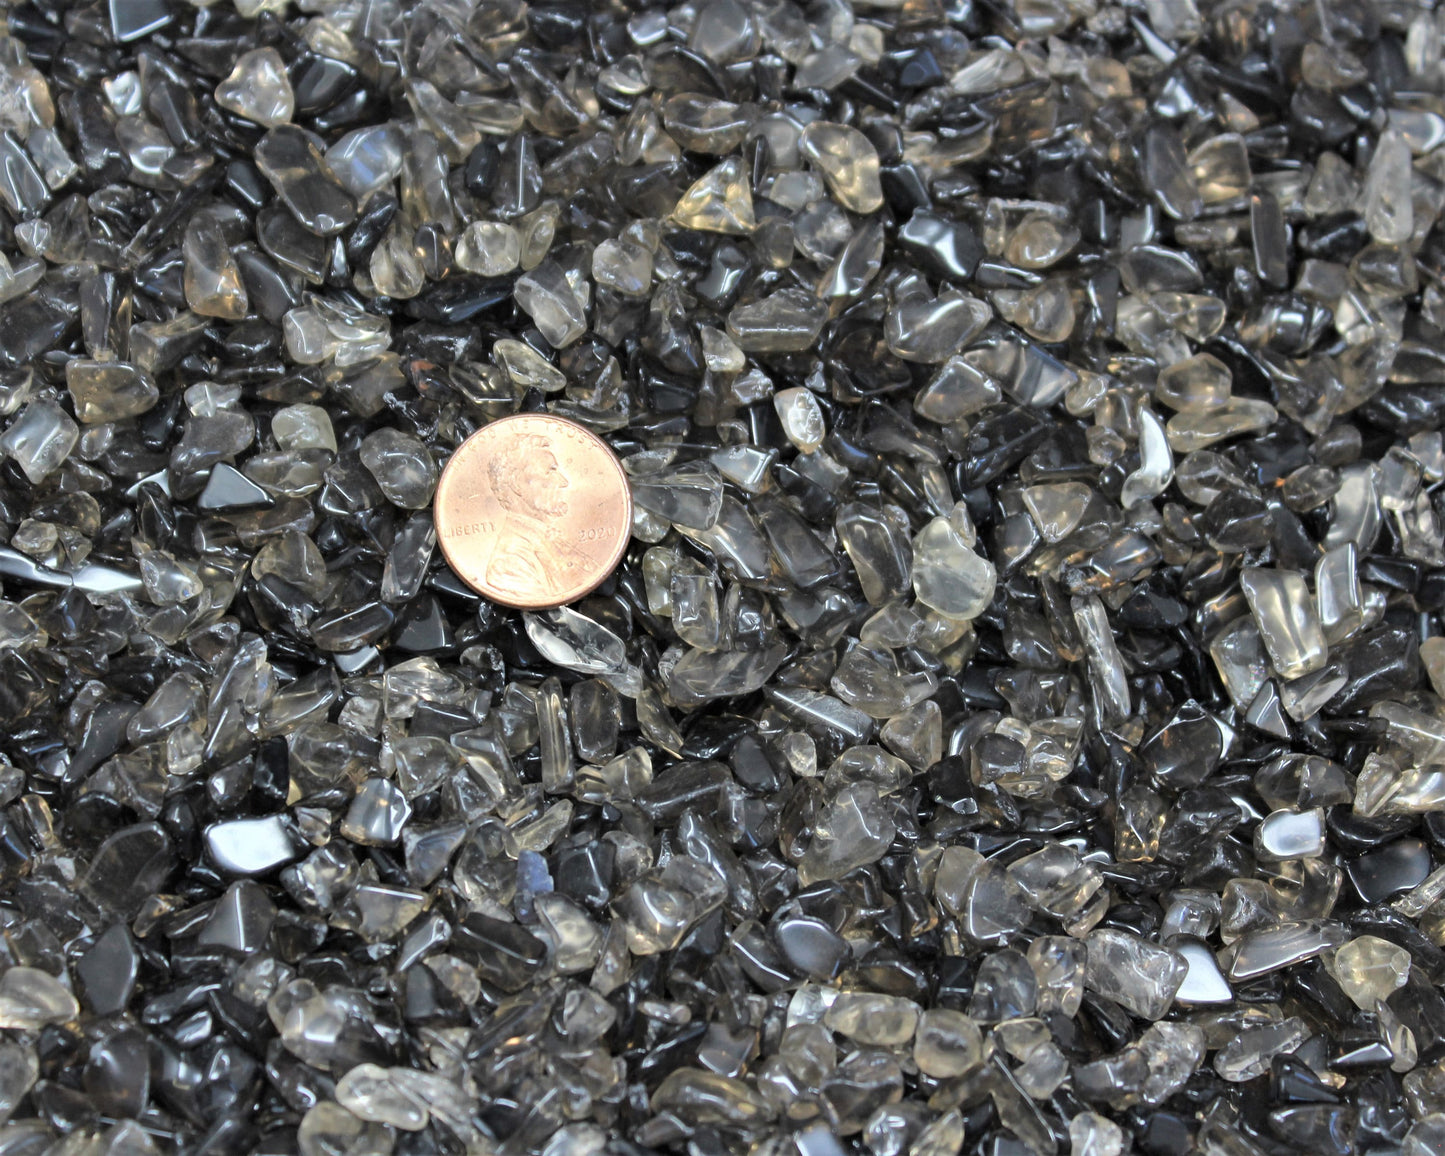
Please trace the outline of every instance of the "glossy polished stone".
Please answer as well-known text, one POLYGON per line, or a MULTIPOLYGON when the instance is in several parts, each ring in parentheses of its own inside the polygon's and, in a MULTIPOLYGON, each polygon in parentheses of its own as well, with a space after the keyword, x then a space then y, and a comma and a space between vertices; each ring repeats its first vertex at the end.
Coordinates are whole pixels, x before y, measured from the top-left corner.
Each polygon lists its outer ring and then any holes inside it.
MULTIPOLYGON (((0 1153, 424 1156, 973 1156, 1426 1156, 1445 1135, 1445 866, 1445 488, 1440 22, 1427 5, 969 2, 317 4, 116 0, 96 5, 12 4, 0 82, 0 1153), (634 499, 613 573, 567 607, 518 614, 480 598, 447 567, 432 509, 440 470, 476 429, 519 412, 551 412, 609 442, 634 499)), ((592 480, 551 475, 512 502, 504 530, 565 563, 604 545, 585 525, 592 480), (581 534, 555 536, 562 505, 581 534)), ((499 466, 464 501, 509 491, 499 466)))

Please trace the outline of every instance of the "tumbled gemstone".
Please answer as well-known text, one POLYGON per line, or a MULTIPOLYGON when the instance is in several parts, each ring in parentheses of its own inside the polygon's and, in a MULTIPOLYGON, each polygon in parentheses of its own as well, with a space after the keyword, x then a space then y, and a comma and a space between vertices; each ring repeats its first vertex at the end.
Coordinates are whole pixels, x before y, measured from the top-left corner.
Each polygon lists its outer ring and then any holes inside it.
POLYGON ((874 784, 859 783, 840 790, 821 812, 807 850, 798 865, 799 879, 806 884, 819 880, 837 878, 860 866, 877 861, 886 852, 896 833, 896 828, 874 784))
MULTIPOLYGON (((0 81, 0 925, 0 1152, 111 1156, 195 1153, 803 1156, 1435 1154, 1445 1118, 1439 943, 1445 942, 1445 642, 1445 392, 1439 19, 1429 5, 824 3, 443 3, 11 4, 0 81), (608 441, 628 478, 631 545, 592 593, 563 607, 513 611, 475 593, 453 547, 487 553, 493 477, 458 489, 467 535, 432 514, 439 474, 481 426, 542 411, 608 441)), ((591 480, 575 476, 563 512, 524 527, 542 556, 592 552, 591 480)))
POLYGON ((248 310, 248 296, 231 249, 217 224, 204 218, 195 218, 187 228, 183 248, 185 266, 184 285, 187 305, 198 314, 234 321, 243 320, 248 310))
POLYGON ((419 438, 391 428, 384 428, 368 436, 360 449, 361 461, 389 499, 406 508, 419 509, 429 502, 436 485, 438 471, 425 445, 419 438))
POLYGON ((206 832, 206 845, 211 858, 222 871, 233 874, 255 875, 264 874, 294 860, 301 852, 292 829, 281 815, 262 818, 230 820, 212 825, 206 832))
POLYGON ((804 156, 821 171, 833 195, 845 208, 857 213, 870 213, 881 207, 883 199, 879 178, 879 163, 877 153, 872 143, 862 132, 849 126, 814 120, 804 131, 800 139, 800 149, 804 156))
POLYGON ((750 353, 777 353, 807 349, 817 336, 827 318, 827 308, 812 294, 793 289, 785 289, 751 304, 737 306, 727 317, 727 333, 743 351, 750 353))
POLYGON ((586 315, 584 307, 560 267, 551 262, 544 262, 517 280, 513 291, 518 305, 530 315, 542 334, 553 347, 560 349, 574 342, 586 332, 586 315))
POLYGON ((1373 1011, 1377 1002, 1385 1000, 1408 982, 1411 965, 1411 955, 1402 947, 1375 936, 1363 935, 1336 949, 1331 970, 1338 980, 1342 989, 1362 1010, 1373 1011))
POLYGON ((254 156, 257 167, 272 184, 281 200, 305 228, 320 236, 329 236, 340 232, 356 219, 357 209, 355 200, 338 182, 327 165, 316 140, 302 129, 288 125, 280 125, 269 130, 257 145, 254 156))
POLYGON ((913 542, 912 582, 919 600, 949 618, 969 621, 981 614, 993 598, 996 576, 993 565, 970 548, 949 518, 935 517, 922 529, 913 542))
POLYGON ((274 48, 259 48, 244 53, 238 58, 230 75, 217 86, 215 93, 216 103, 228 111, 267 128, 287 123, 295 112, 295 99, 282 56, 274 48))
POLYGON ((721 233, 748 234, 756 227, 753 211, 751 192, 746 181, 741 160, 730 157, 716 166, 688 189, 672 210, 673 219, 683 227, 721 233))
POLYGON ((896 302, 885 318, 884 336, 890 350, 904 360, 931 363, 944 362, 962 346, 983 330, 990 317, 990 311, 985 304, 966 294, 946 289, 935 298, 916 296, 896 302))
POLYGON ((1101 928, 1090 934, 1087 943, 1087 965, 1086 982, 1090 989, 1114 1000, 1135 1014, 1150 1020, 1158 1020, 1168 1011, 1189 970, 1189 965, 1178 953, 1124 932, 1101 928))
POLYGON ((1368 231, 1376 240, 1386 244, 1399 244, 1409 239, 1414 229, 1414 217, 1411 193, 1411 154, 1406 138, 1400 130, 1392 127, 1381 134, 1366 173, 1363 194, 1363 214, 1368 231))
POLYGON ((149 375, 135 366, 121 362, 72 359, 66 363, 66 383, 73 401, 77 419, 86 424, 114 421, 137 416, 151 409, 159 399, 159 390, 149 375))
POLYGON ((1248 601, 1272 665, 1285 678, 1297 678, 1320 669, 1327 659, 1328 651, 1319 622, 1302 576, 1293 572, 1247 567, 1241 574, 1241 587, 1248 601))
POLYGON ((75 1019, 81 1009, 75 998, 53 975, 40 969, 26 966, 11 966, 0 977, 0 1028, 35 1030, 49 1024, 58 1024, 75 1019))

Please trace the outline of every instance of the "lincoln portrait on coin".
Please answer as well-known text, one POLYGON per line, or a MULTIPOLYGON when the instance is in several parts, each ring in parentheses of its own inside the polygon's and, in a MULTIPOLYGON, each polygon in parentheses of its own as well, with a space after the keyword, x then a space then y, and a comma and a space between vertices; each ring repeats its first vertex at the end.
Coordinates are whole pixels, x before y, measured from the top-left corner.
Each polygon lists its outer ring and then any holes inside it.
POLYGON ((567 513, 567 491, 570 485, 545 437, 523 435, 499 448, 488 463, 488 480, 493 496, 505 513, 483 571, 484 580, 500 591, 526 596, 541 590, 570 586, 576 568, 586 559, 565 537, 557 521, 567 513))

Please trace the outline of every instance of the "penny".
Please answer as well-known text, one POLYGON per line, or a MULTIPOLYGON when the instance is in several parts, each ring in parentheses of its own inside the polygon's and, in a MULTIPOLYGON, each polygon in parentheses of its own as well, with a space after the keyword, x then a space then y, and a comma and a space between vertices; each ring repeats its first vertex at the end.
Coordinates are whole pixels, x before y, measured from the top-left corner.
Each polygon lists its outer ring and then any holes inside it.
POLYGON ((575 422, 543 413, 525 413, 499 419, 478 430, 456 450, 442 472, 435 495, 435 522, 438 541, 449 565, 465 583, 490 600, 513 608, 540 609, 560 606, 591 592, 613 571, 628 544, 632 514, 631 495, 622 465, 605 442, 575 422))

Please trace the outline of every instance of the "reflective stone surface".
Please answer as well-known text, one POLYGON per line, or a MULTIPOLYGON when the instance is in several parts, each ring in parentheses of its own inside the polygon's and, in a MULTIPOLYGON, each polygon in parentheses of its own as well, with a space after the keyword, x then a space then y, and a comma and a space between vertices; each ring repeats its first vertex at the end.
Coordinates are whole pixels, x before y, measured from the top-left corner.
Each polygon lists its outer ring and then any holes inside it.
MULTIPOLYGON (((1441 17, 1429 4, 1043 0, 628 0, 24 1, 5 7, 0 79, 0 1155, 73 1156, 1436 1156, 1445 1149, 1445 252, 1441 17), (556 413, 609 442, 636 498, 614 572, 588 596, 546 613, 515 613, 477 596, 447 568, 433 508, 439 472, 472 432, 520 412, 556 413)), ((507 511, 524 538, 583 493, 541 486, 507 511)))

